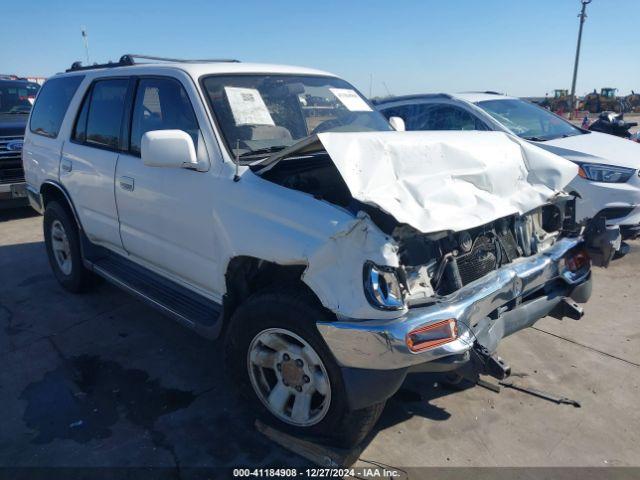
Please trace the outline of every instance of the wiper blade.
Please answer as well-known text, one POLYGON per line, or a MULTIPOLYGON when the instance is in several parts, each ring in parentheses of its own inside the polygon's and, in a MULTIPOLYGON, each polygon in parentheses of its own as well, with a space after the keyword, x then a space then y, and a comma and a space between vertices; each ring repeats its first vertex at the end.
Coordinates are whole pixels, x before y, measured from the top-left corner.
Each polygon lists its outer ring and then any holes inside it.
POLYGON ((525 136, 521 138, 523 138, 526 140, 530 141, 534 141, 541 142, 547 141, 547 139, 541 137, 535 136, 525 136))
POLYGON ((239 158, 243 158, 256 156, 260 155, 273 153, 284 149, 288 147, 288 145, 278 145, 249 151, 239 155, 239 158))

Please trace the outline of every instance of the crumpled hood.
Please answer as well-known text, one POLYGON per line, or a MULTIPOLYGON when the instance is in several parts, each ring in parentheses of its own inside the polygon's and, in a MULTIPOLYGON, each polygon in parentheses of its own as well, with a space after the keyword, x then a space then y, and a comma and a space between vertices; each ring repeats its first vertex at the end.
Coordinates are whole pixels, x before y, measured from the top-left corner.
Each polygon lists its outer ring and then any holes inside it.
POLYGON ((517 213, 523 214, 545 203, 564 188, 578 174, 576 165, 526 142, 501 132, 417 132, 360 132, 356 133, 328 132, 311 137, 271 157, 266 163, 272 164, 284 157, 324 148, 332 159, 353 197, 362 202, 376 206, 394 217, 398 222, 407 224, 424 233, 449 230, 461 231, 488 223, 498 218, 517 213))
POLYGON ((612 135, 596 132, 592 133, 549 140, 544 142, 536 143, 539 147, 573 161, 600 163, 631 168, 640 169, 640 144, 612 135))

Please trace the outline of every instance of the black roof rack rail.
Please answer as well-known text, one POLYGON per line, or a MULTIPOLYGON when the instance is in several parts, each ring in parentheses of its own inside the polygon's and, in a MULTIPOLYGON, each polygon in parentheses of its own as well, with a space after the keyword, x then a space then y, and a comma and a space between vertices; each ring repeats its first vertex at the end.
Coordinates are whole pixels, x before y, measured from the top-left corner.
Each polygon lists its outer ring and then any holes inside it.
POLYGON ((126 54, 121 57, 121 61, 126 57, 134 63, 134 59, 144 59, 148 60, 161 61, 181 63, 210 63, 208 62, 217 63, 240 63, 240 61, 236 59, 181 59, 162 57, 139 54, 126 54))
POLYGON ((112 68, 124 66, 136 65, 136 59, 150 60, 164 62, 189 63, 207 63, 211 62, 234 63, 239 63, 239 60, 233 59, 196 59, 192 60, 188 59, 179 59, 136 54, 126 54, 121 56, 118 62, 110 62, 102 64, 84 65, 79 61, 74 62, 66 72, 70 72, 106 68, 112 68))

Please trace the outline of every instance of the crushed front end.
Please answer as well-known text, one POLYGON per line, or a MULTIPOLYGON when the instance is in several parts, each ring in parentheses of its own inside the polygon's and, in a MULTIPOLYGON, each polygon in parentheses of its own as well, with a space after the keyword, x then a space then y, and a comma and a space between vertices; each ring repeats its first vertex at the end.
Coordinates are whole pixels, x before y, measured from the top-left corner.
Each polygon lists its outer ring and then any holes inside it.
MULTIPOLYGON (((458 371, 470 375, 487 374, 502 378, 508 374, 508 367, 494 354, 501 339, 530 326, 545 316, 579 319, 583 314, 580 305, 591 297, 591 260, 583 237, 578 234, 573 223, 573 200, 564 197, 524 215, 512 215, 469 230, 455 233, 423 234, 405 226, 396 228, 392 235, 399 248, 400 267, 381 278, 378 273, 376 287, 384 291, 371 301, 388 301, 379 308, 393 308, 393 301, 398 299, 409 307, 405 314, 391 320, 355 320, 343 318, 318 325, 320 332, 343 369, 344 376, 352 380, 366 378, 359 392, 353 391, 350 401, 357 406, 383 399, 394 393, 409 372, 435 372, 458 371), (376 385, 373 391, 361 391, 366 386, 376 385), (391 273, 398 279, 395 286, 391 273)), ((365 267, 365 286, 367 271, 372 267, 365 267)))
MULTIPOLYGON (((581 306, 591 296, 591 265, 606 265, 613 255, 620 234, 601 222, 588 229, 575 223, 575 199, 563 189, 578 174, 576 165, 518 139, 493 132, 324 133, 276 155, 254 170, 265 179, 335 205, 368 225, 358 237, 351 230, 340 237, 341 244, 348 244, 349 256, 340 257, 342 272, 360 267, 360 278, 351 280, 348 300, 322 303, 335 314, 335 320, 317 324, 319 331, 341 367, 351 409, 358 409, 384 400, 395 393, 410 371, 463 372, 467 375, 488 374, 503 378, 510 372, 495 354, 501 339, 527 327, 546 316, 578 319, 583 315, 581 306), (365 246, 373 231, 389 253, 381 262, 359 254, 375 250, 365 246), (368 305, 353 316, 343 314, 344 306, 361 300, 357 290, 360 280, 368 305)), ((313 289, 333 257, 324 255, 320 263, 311 257, 304 279, 313 289)))

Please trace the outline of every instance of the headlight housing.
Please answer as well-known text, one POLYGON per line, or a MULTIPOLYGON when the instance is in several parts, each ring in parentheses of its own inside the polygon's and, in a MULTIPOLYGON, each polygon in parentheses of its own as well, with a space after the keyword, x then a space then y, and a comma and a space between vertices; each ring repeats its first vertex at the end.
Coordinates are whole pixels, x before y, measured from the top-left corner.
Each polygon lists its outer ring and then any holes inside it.
POLYGON ((604 164, 588 163, 579 163, 579 176, 585 179, 598 182, 611 183, 624 183, 628 181, 635 172, 635 169, 604 164))
POLYGON ((371 262, 367 262, 364 267, 363 277, 365 294, 370 304, 376 308, 384 310, 401 310, 404 306, 404 299, 401 285, 395 269, 391 267, 379 266, 371 262))

